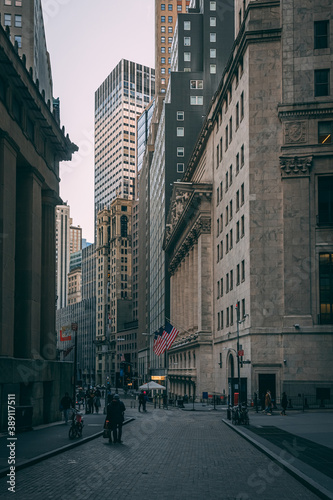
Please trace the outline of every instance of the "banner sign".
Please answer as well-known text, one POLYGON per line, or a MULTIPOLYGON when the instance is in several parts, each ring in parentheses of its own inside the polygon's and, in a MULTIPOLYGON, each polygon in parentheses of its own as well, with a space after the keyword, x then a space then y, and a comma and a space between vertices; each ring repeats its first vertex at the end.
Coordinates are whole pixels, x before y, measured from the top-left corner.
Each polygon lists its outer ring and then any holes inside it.
POLYGON ((71 325, 66 325, 68 326, 63 326, 60 331, 60 341, 66 341, 71 340, 71 325))

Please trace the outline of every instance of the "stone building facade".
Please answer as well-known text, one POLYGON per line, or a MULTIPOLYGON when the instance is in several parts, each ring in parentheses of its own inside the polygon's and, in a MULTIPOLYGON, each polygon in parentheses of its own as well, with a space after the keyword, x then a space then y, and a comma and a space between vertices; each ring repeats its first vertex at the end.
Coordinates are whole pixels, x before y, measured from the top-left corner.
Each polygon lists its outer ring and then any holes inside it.
POLYGON ((33 405, 32 424, 38 424, 51 421, 58 417, 59 396, 71 387, 71 377, 67 367, 56 361, 55 308, 56 293, 55 274, 55 207, 59 202, 59 161, 69 160, 77 148, 61 130, 48 102, 44 98, 13 46, 6 32, 0 27, 0 284, 0 396, 1 400, 0 427, 7 426, 7 394, 15 394, 16 405, 33 405))
MULTIPOLYGON (((333 103, 329 80, 332 73, 332 12, 326 0, 315 3, 283 0, 243 2, 235 0, 235 44, 183 179, 193 189, 200 183, 211 185, 213 194, 210 205, 211 225, 209 244, 204 256, 212 277, 210 285, 202 288, 200 294, 206 297, 206 308, 212 312, 212 321, 205 324, 207 330, 212 329, 210 361, 203 359, 210 376, 197 371, 197 384, 200 390, 233 396, 241 388, 241 398, 250 400, 256 392, 259 397, 269 388, 277 401, 284 389, 292 399, 304 394, 310 402, 332 400, 333 372, 330 360, 333 346, 332 317, 332 299, 333 295, 332 268, 333 234, 332 203, 333 149, 331 136, 333 119, 333 103)), ((166 247, 172 266, 171 290, 174 297, 184 289, 184 304, 171 304, 171 320, 183 326, 186 331, 169 353, 173 361, 176 356, 175 370, 179 379, 193 364, 193 353, 187 345, 198 340, 190 338, 193 333, 200 338, 200 326, 195 332, 191 330, 192 309, 198 310, 196 288, 186 285, 198 274, 191 259, 192 243, 184 247, 184 255, 179 259, 179 245, 188 238, 193 218, 188 214, 198 209, 192 198, 184 198, 178 209, 183 219, 172 219, 172 207, 166 247)), ((189 393, 184 381, 178 388, 178 394, 189 393)))

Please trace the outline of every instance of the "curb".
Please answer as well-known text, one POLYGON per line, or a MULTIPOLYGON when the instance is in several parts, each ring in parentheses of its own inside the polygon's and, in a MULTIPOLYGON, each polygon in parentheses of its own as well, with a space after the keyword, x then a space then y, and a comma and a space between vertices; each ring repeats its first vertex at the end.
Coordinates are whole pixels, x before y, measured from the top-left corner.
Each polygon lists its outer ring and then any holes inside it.
MULTIPOLYGON (((103 435, 103 431, 99 431, 99 432, 76 441, 62 447, 43 454, 33 458, 25 461, 15 466, 15 472, 36 464, 42 461, 57 455, 74 448, 82 444, 84 444, 103 435)), ((0 470, 0 478, 5 477, 9 474, 10 470, 9 468, 0 470)), ((131 417, 123 422, 123 426, 135 420, 135 418, 131 417)))
POLYGON ((300 482, 306 487, 310 490, 316 494, 321 498, 327 500, 333 500, 333 493, 328 490, 318 483, 309 477, 304 474, 298 469, 290 464, 285 460, 280 457, 275 453, 260 443, 244 432, 239 428, 233 425, 229 421, 222 419, 223 423, 240 435, 254 446, 260 451, 266 455, 271 459, 277 463, 287 472, 300 482))

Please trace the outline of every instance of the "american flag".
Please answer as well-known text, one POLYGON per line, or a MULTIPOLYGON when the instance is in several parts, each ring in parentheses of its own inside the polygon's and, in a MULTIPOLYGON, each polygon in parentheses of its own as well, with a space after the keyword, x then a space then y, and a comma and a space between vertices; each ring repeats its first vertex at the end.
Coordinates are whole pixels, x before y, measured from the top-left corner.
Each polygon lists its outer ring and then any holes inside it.
POLYGON ((166 350, 167 340, 167 335, 164 331, 163 327, 161 327, 158 332, 155 332, 154 343, 154 348, 153 346, 154 353, 158 356, 160 356, 166 350))
POLYGON ((168 351, 179 333, 179 331, 173 326, 168 322, 167 321, 164 330, 165 335, 166 334, 167 341, 167 345, 166 347, 168 351))

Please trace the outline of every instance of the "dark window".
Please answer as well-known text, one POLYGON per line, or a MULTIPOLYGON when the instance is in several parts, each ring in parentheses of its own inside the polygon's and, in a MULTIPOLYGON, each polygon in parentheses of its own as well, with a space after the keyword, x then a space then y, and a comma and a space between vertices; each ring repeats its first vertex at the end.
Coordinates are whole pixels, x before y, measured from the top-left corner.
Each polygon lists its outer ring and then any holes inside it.
POLYGON ((128 221, 127 217, 124 215, 122 216, 121 217, 121 237, 127 237, 128 221))
POLYGON ((319 49, 328 48, 329 21, 327 20, 323 20, 325 21, 318 21, 314 22, 314 49, 319 49))
POLYGON ((326 96, 328 96, 330 92, 330 87, 329 83, 330 77, 330 73, 329 69, 322 69, 320 70, 315 70, 314 74, 315 88, 315 97, 326 96))
POLYGON ((333 253, 324 253, 319 255, 319 278, 320 300, 320 324, 333 324, 333 253))
POLYGON ((323 144, 331 144, 332 142, 333 122, 331 121, 328 121, 324 122, 318 122, 318 143, 323 144))
POLYGON ((318 177, 318 199, 319 225, 333 224, 333 176, 318 177))

